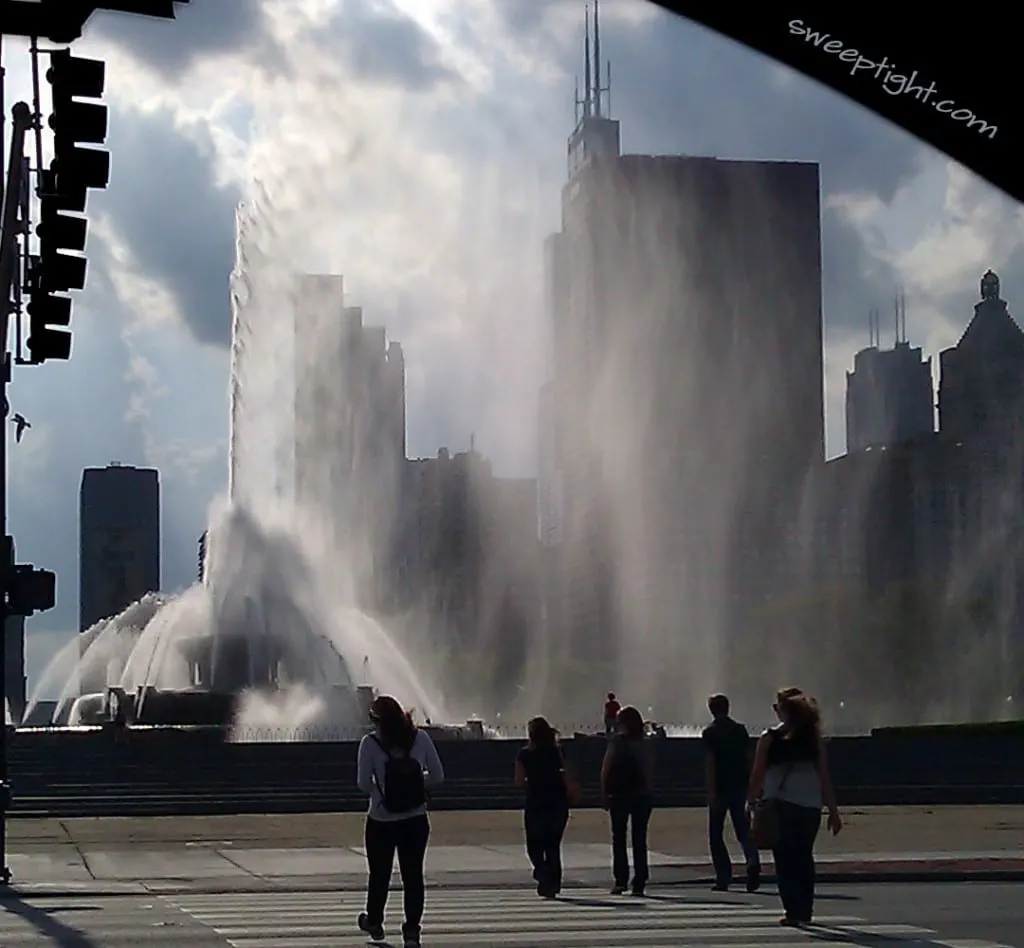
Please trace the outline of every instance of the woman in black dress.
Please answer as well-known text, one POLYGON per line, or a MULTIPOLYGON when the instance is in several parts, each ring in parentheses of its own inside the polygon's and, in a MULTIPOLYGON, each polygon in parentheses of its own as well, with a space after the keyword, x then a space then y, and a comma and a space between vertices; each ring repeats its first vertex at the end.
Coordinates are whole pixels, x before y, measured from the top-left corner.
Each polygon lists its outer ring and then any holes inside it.
POLYGON ((633 896, 643 896, 649 877, 647 833, 653 806, 653 755, 650 741, 646 739, 643 719, 635 707, 627 706, 618 713, 616 734, 609 743, 602 767, 601 782, 602 805, 609 811, 612 834, 614 894, 622 894, 629 890, 633 896), (633 877, 630 883, 630 867, 627 846, 627 832, 631 837, 633 860, 633 877))
POLYGON ((574 804, 578 791, 574 776, 569 771, 557 739, 557 733, 546 719, 538 716, 530 721, 528 727, 528 744, 518 754, 515 765, 514 781, 516 786, 526 788, 524 822, 527 853, 532 865, 538 894, 545 898, 553 898, 560 892, 562 880, 561 846, 569 815, 570 804, 574 804))

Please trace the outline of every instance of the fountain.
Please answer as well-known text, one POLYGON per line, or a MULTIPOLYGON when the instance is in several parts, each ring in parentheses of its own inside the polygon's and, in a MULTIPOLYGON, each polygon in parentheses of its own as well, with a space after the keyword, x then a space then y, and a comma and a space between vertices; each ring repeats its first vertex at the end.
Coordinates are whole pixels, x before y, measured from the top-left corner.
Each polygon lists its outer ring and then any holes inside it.
POLYGON ((297 738, 313 729, 336 737, 365 723, 365 704, 349 670, 360 665, 373 668, 379 685, 433 719, 443 719, 443 710, 432 700, 390 638, 373 620, 353 609, 332 609, 322 594, 316 570, 292 533, 239 505, 224 504, 213 514, 205 581, 176 597, 149 596, 86 632, 56 656, 29 703, 25 718, 31 717, 41 695, 61 672, 64 681, 51 724, 75 726, 106 720, 121 696, 130 697, 127 718, 138 724, 232 724, 238 740, 255 728, 261 732, 284 731, 297 738), (96 668, 106 669, 107 692, 79 695, 79 681, 93 679, 96 668), (304 726, 296 729, 295 717, 301 718, 304 726))
MULTIPOLYGON (((78 636, 52 660, 29 703, 25 720, 40 718, 40 699, 59 685, 59 699, 48 723, 76 727, 116 719, 133 724, 217 725, 229 727, 233 740, 355 736, 367 723, 366 710, 376 688, 389 693, 433 723, 446 720, 446 713, 381 624, 355 606, 355 580, 343 575, 353 552, 338 546, 336 529, 326 539, 319 528, 324 512, 297 509, 282 486, 288 479, 283 460, 293 427, 293 373, 280 370, 294 324, 282 311, 279 278, 265 247, 273 232, 272 216, 253 204, 239 211, 237 265, 232 281, 233 334, 230 395, 229 496, 211 509, 202 582, 175 596, 150 595, 78 636), (82 682, 105 680, 104 692, 82 694, 82 682)), ((339 368, 327 360, 323 371, 335 374, 339 368)), ((349 546, 361 541, 349 535, 349 546)))

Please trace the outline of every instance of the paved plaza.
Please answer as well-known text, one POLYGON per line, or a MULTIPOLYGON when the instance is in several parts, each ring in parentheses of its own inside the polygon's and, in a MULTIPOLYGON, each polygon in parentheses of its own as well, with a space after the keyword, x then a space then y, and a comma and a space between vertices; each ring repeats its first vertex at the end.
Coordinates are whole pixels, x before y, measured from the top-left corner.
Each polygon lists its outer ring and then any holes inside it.
MULTIPOLYGON (((427 866, 429 891, 424 946, 646 948, 801 948, 1024 948, 1024 884, 998 880, 1024 879, 1024 807, 850 809, 844 831, 837 839, 822 835, 818 849, 822 889, 816 929, 804 932, 781 928, 769 859, 762 893, 711 894, 704 810, 657 810, 652 823, 652 881, 649 899, 614 898, 607 894, 610 872, 607 815, 597 810, 574 813, 564 846, 565 890, 557 902, 541 902, 533 892, 522 842, 521 812, 434 812, 427 866)), ((14 948, 342 948, 367 944, 354 927, 365 883, 361 814, 303 814, 292 816, 54 820, 11 820, 9 846, 15 884, 0 902, 0 947, 14 948)), ((390 902, 392 932, 400 919, 400 890, 390 902)))
MULTIPOLYGON (((166 893, 187 889, 358 888, 364 883, 365 863, 362 848, 363 814, 46 820, 15 819, 10 822, 9 859, 17 886, 37 892, 104 890, 166 893)), ((849 809, 844 830, 836 839, 823 833, 818 844, 819 864, 826 877, 837 879, 969 873, 976 877, 1000 878, 1024 873, 1024 807, 904 808, 849 809)), ((521 813, 517 811, 433 812, 428 871, 432 884, 516 885, 526 868, 521 813)), ((656 810, 651 827, 652 864, 655 882, 664 883, 696 882, 710 876, 704 809, 656 810)), ((605 885, 609 871, 609 833, 606 813, 592 810, 574 812, 566 837, 565 858, 568 882, 579 885, 605 885)))

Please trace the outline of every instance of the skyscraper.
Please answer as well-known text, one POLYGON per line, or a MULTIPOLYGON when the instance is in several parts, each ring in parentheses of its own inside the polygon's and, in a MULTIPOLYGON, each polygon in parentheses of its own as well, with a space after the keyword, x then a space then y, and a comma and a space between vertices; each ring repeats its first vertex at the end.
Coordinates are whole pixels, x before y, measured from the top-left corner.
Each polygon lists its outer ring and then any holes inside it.
POLYGON ((362 307, 346 306, 342 276, 306 275, 298 279, 295 336, 295 493, 297 504, 318 517, 353 557, 360 589, 377 579, 382 558, 388 556, 394 528, 395 507, 401 483, 406 447, 405 371, 402 347, 396 342, 388 342, 384 327, 364 326, 362 307))
POLYGON ((559 474, 564 496, 564 536, 573 575, 565 578, 571 625, 581 640, 628 664, 630 652, 683 638, 683 627, 701 629, 688 644, 722 642, 745 608, 786 584, 792 558, 787 555, 806 477, 824 460, 819 175, 817 164, 619 154, 619 124, 605 114, 605 89, 591 78, 588 41, 585 91, 578 123, 568 143, 569 179, 562 191, 562 232, 548 244, 549 290, 553 310, 552 341, 559 474), (609 641, 630 644, 610 651, 609 641))
POLYGON ((1024 449, 1024 334, 1001 297, 999 277, 989 269, 980 281, 981 300, 974 307, 974 315, 957 345, 942 352, 940 356, 939 427, 944 436, 963 441, 987 440, 1000 442, 1004 454, 1012 447, 1019 451, 1024 449))
MULTIPOLYGON (((79 626, 82 633, 101 620, 116 615, 148 593, 159 591, 161 582, 160 487, 158 471, 113 463, 105 468, 84 469, 80 494, 80 562, 79 626)), ((101 691, 107 681, 82 682, 82 693, 101 691)))
MULTIPOLYGON (((870 448, 905 443, 930 434, 934 431, 934 392, 931 359, 923 359, 921 347, 911 347, 905 338, 904 305, 899 298, 896 309, 897 332, 893 350, 882 350, 874 327, 872 330, 872 345, 856 354, 853 372, 847 372, 846 411, 847 451, 854 452, 870 448)), ((877 328, 877 312, 872 312, 872 326, 877 328)))

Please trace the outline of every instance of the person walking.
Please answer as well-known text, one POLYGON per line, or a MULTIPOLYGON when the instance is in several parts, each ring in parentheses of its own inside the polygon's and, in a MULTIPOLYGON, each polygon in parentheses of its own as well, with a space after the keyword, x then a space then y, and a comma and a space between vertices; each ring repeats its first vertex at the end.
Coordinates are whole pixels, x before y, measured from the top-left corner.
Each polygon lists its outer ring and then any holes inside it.
POLYGON ((766 731, 758 741, 748 791, 748 806, 768 806, 773 813, 772 849, 780 899, 785 913, 779 924, 797 927, 812 923, 815 886, 814 845, 820 828, 823 803, 828 812, 827 824, 834 836, 840 832, 843 824, 837 805, 828 767, 828 758, 817 702, 797 688, 785 688, 778 692, 774 709, 780 721, 779 725, 766 731))
POLYGON ((647 834, 653 806, 653 755, 650 742, 646 738, 643 718, 635 707, 627 706, 618 712, 615 734, 608 744, 601 771, 601 791, 602 805, 610 813, 613 857, 613 894, 624 894, 629 888, 633 896, 643 896, 649 877, 647 834), (627 831, 631 832, 633 860, 633 878, 630 884, 630 866, 626 843, 627 831))
POLYGON ((381 695, 372 700, 369 715, 375 731, 363 737, 358 749, 357 786, 370 797, 364 839, 368 870, 366 910, 358 916, 358 928, 374 941, 385 940, 384 916, 396 851, 403 885, 404 911, 403 936, 405 948, 419 948, 421 924, 425 899, 424 863, 430 829, 427 813, 428 791, 444 782, 444 769, 433 742, 425 731, 416 728, 411 717, 392 696, 381 695))
POLYGON ((604 724, 606 736, 612 736, 615 732, 617 723, 617 719, 621 706, 616 697, 615 693, 609 692, 606 697, 606 701, 604 707, 604 724))
POLYGON ((716 878, 715 891, 727 891, 732 883, 732 861, 724 839, 725 817, 730 818, 736 838, 743 851, 746 864, 746 887, 748 892, 756 892, 760 885, 761 864, 758 850, 751 837, 746 801, 750 774, 751 740, 746 727, 730 717, 730 702, 725 694, 715 694, 708 699, 708 708, 714 720, 701 732, 705 753, 705 775, 708 798, 709 826, 709 847, 716 878))
POLYGON ((515 763, 514 782, 517 787, 525 788, 524 828, 527 853, 533 868, 533 877, 537 884, 537 893, 544 898, 553 898, 561 892, 562 876, 561 845, 569 817, 570 806, 579 802, 579 785, 558 744, 556 731, 544 717, 538 715, 528 723, 528 745, 520 750, 515 763))

